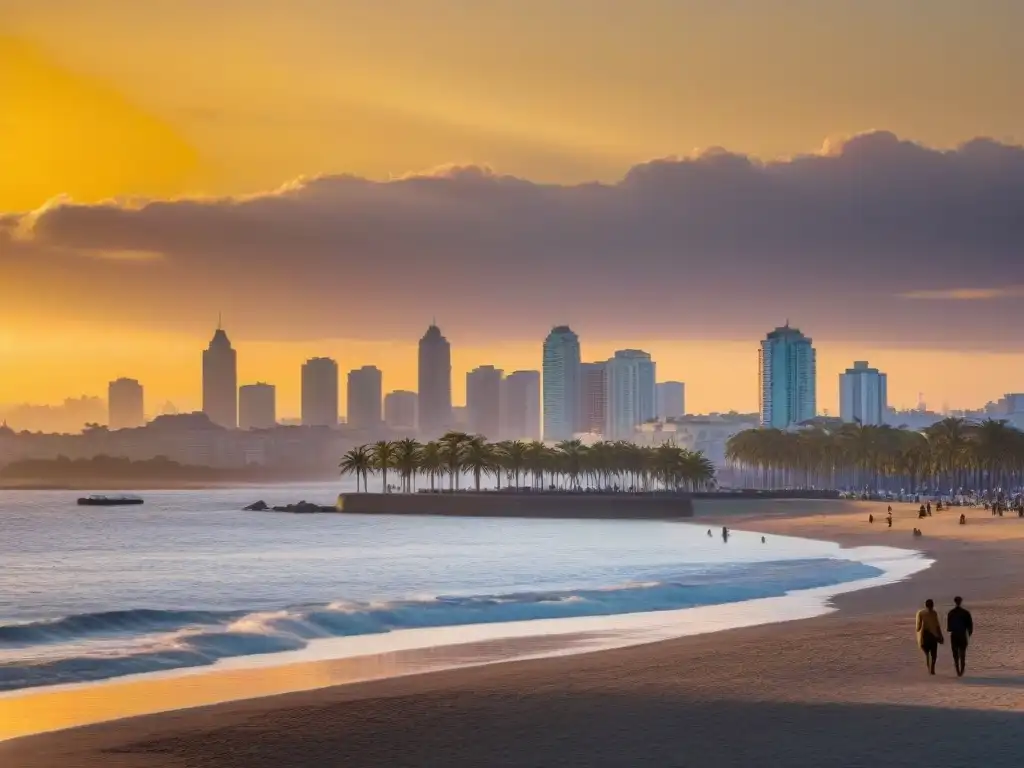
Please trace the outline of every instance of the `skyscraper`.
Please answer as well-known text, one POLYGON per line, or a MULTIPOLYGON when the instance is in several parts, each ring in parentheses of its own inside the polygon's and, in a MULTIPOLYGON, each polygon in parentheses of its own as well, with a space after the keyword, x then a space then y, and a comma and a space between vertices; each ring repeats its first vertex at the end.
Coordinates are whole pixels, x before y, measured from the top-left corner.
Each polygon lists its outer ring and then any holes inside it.
POLYGON ((474 434, 482 435, 492 440, 500 440, 503 371, 490 365, 478 367, 466 374, 466 402, 469 431, 474 434))
POLYGON ((883 425, 887 408, 887 376, 876 369, 870 367, 866 361, 855 361, 853 366, 840 375, 840 416, 844 422, 858 422, 864 425, 883 425))
POLYGON ((144 408, 144 394, 142 385, 135 379, 120 378, 108 384, 108 425, 111 430, 140 427, 145 425, 144 408))
POLYGON ((606 362, 600 362, 580 363, 580 413, 577 432, 597 434, 603 434, 606 427, 607 401, 606 362))
POLYGON ((339 402, 339 390, 338 365, 334 359, 320 357, 307 360, 302 367, 301 380, 301 418, 303 426, 321 426, 334 427, 338 424, 339 402))
POLYGON ((254 384, 244 385, 239 388, 239 425, 242 430, 269 429, 276 426, 276 390, 274 386, 263 382, 259 382, 254 384))
POLYGON ((657 402, 657 418, 662 421, 679 418, 685 415, 685 386, 684 382, 670 381, 656 384, 657 402))
POLYGON ((218 327, 207 349, 203 351, 203 411, 212 422, 226 428, 233 429, 237 427, 237 399, 238 395, 237 374, 237 355, 223 329, 218 327))
POLYGON ((816 355, 811 339, 787 324, 770 332, 760 345, 759 358, 759 381, 761 422, 763 426, 783 429, 816 417, 816 355))
POLYGON ((522 370, 511 373, 504 379, 502 397, 502 422, 501 435, 502 439, 534 441, 541 439, 541 375, 539 371, 529 370, 522 370))
POLYGON ((397 430, 403 430, 410 436, 415 433, 417 421, 417 405, 418 397, 416 392, 397 390, 387 394, 384 399, 384 419, 389 428, 397 430))
POLYGON ((418 368, 418 430, 422 436, 429 439, 439 436, 452 426, 451 365, 451 351, 450 344, 435 324, 431 324, 419 343, 418 368))
POLYGON ((379 427, 382 421, 382 372, 374 366, 364 366, 348 373, 347 422, 349 426, 362 429, 373 429, 379 427))
POLYGON ((642 423, 654 418, 655 406, 655 366, 648 353, 633 349, 617 351, 613 357, 605 363, 606 411, 604 437, 608 440, 628 440, 633 438, 636 428, 642 423))
POLYGON ((651 358, 650 354, 641 350, 628 349, 615 352, 615 357, 628 357, 636 360, 638 369, 638 411, 639 419, 638 424, 657 419, 656 368, 656 364, 651 358))
POLYGON ((572 438, 579 417, 580 345, 578 337, 568 326, 556 326, 546 337, 543 347, 543 438, 548 441, 560 441, 572 438))

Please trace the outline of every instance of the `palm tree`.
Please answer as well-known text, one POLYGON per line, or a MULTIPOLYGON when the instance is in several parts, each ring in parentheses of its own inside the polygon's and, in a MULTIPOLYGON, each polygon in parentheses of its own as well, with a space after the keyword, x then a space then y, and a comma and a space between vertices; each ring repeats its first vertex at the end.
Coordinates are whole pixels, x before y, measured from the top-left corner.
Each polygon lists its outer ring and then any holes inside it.
POLYGON ((373 465, 373 456, 370 448, 364 445, 356 447, 348 451, 341 459, 339 466, 342 476, 351 475, 355 477, 357 485, 357 492, 360 492, 360 480, 363 480, 363 491, 367 489, 366 482, 369 472, 373 465))
POLYGON ((501 471, 496 459, 494 446, 490 444, 481 436, 473 436, 463 443, 462 447, 461 466, 473 473, 475 489, 478 493, 481 488, 481 478, 483 474, 501 471))
POLYGON ((459 489, 463 455, 463 448, 466 442, 470 440, 470 436, 463 432, 451 431, 442 436, 439 442, 442 455, 446 469, 449 474, 450 490, 454 491, 459 489))
POLYGON ((515 487, 519 490, 521 475, 527 467, 529 447, 524 441, 515 440, 513 441, 505 441, 499 445, 501 452, 501 460, 503 467, 511 473, 514 479, 515 487))
POLYGON ((407 438, 394 442, 394 450, 393 467, 400 473, 402 480, 402 490, 407 493, 412 492, 413 480, 421 465, 422 447, 420 443, 414 439, 407 438))
POLYGON ((419 470, 424 472, 429 476, 431 492, 435 491, 435 481, 443 472, 445 467, 445 463, 440 444, 436 441, 431 441, 422 446, 419 457, 419 470))
POLYGON ((395 463, 397 455, 396 444, 389 441, 377 441, 372 448, 372 466, 374 470, 381 472, 382 476, 382 492, 388 493, 388 470, 395 467, 395 463))
POLYGON ((565 440, 558 443, 555 447, 560 468, 568 478, 572 489, 579 489, 579 478, 583 471, 585 459, 588 450, 581 440, 565 440))

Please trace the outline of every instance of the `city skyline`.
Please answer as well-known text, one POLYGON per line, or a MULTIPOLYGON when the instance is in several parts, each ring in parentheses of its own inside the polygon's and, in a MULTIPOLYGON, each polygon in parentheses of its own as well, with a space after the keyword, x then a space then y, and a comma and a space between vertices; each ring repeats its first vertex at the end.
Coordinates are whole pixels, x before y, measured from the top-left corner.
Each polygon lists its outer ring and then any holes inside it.
MULTIPOLYGON (((1024 373, 1003 364, 1004 376, 988 386, 988 395, 982 399, 952 403, 928 397, 928 385, 932 378, 917 373, 918 366, 913 360, 908 367, 906 358, 912 353, 900 352, 890 359, 896 362, 895 369, 909 371, 912 378, 908 381, 896 380, 896 391, 901 392, 901 399, 894 399, 890 364, 882 365, 890 374, 888 403, 898 409, 912 410, 925 401, 930 409, 938 412, 975 410, 1021 388, 1018 383, 1024 379, 1024 373)), ((127 365, 116 368, 120 375, 104 380, 98 391, 83 391, 78 394, 57 390, 50 400, 0 401, 0 410, 25 406, 40 407, 58 406, 66 400, 78 396, 93 397, 106 392, 112 381, 127 378, 140 381, 146 390, 146 418, 152 418, 164 412, 173 404, 175 410, 185 412, 202 410, 201 391, 195 387, 195 377, 188 386, 173 390, 164 389, 160 380, 146 380, 141 376, 131 377, 127 365)), ((716 360, 705 350, 703 365, 696 365, 688 360, 675 366, 671 357, 667 360, 656 352, 659 376, 672 377, 673 372, 686 371, 686 395, 687 413, 730 412, 754 412, 759 408, 756 387, 745 386, 750 396, 730 399, 713 390, 702 390, 701 383, 708 381, 708 373, 716 367, 716 360)), ((536 344, 531 344, 529 349, 516 349, 513 356, 504 350, 502 355, 483 358, 480 350, 451 345, 453 405, 465 405, 465 374, 484 364, 514 371, 514 367, 476 360, 514 359, 520 361, 522 370, 540 370, 536 344), (470 359, 471 354, 474 361, 460 364, 456 361, 470 359)), ((282 375, 270 382, 277 392, 277 408, 279 421, 301 418, 299 374, 302 362, 327 355, 310 355, 282 371, 282 375)), ((817 345, 818 377, 822 380, 845 373, 852 360, 862 356, 844 347, 827 344, 817 345), (828 362, 823 366, 820 362, 822 355, 828 362)), ((273 378, 265 375, 269 367, 265 362, 249 353, 238 355, 237 347, 228 341, 237 357, 237 382, 244 383, 273 378), (249 375, 253 371, 259 371, 260 375, 249 375)), ((381 370, 383 394, 405 390, 417 391, 415 366, 401 378, 395 377, 393 368, 381 370)), ((819 415, 840 415, 839 389, 826 385, 818 388, 819 415)), ((347 402, 347 374, 360 368, 378 367, 353 360, 349 363, 339 362, 339 404, 347 402)), ((586 343, 586 357, 611 358, 618 347, 629 346, 629 342, 614 344, 594 344, 588 339, 586 343), (591 355, 590 349, 599 349, 599 354, 591 355)), ((943 370, 943 380, 966 374, 972 378, 974 373, 959 360, 957 365, 943 370)), ((362 359, 379 355, 379 345, 371 345, 361 352, 362 359)), ((750 343, 735 345, 746 348, 744 366, 750 368, 750 343)), ((415 346, 405 352, 415 358, 415 346)), ((397 368, 409 367, 399 359, 397 368)), ((330 349, 329 344, 309 348, 330 349)), ((339 408, 339 416, 347 416, 347 412, 339 408)), ((195 371, 195 376, 201 378, 201 371, 195 371)), ((250 344, 245 349, 260 348, 250 344)), ((395 345, 385 345, 393 352, 395 345)), ((194 347, 190 355, 195 358, 194 347)))

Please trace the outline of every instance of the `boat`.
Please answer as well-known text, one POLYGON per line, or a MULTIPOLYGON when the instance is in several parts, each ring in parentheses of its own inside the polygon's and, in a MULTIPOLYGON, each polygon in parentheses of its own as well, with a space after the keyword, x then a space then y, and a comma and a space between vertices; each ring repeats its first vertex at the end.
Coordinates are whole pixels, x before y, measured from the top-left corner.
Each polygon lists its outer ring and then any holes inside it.
POLYGON ((79 498, 76 504, 84 506, 112 506, 139 505, 144 503, 144 500, 140 497, 128 495, 115 496, 91 495, 91 496, 79 498))

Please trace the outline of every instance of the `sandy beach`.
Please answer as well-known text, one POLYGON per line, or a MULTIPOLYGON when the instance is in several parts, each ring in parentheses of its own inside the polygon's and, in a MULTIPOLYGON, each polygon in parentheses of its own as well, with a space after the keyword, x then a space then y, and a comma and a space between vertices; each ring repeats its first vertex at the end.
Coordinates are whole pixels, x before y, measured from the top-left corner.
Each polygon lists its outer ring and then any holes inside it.
MULTIPOLYGON (((122 720, 0 743, 0 764, 6 768, 252 768, 294 766, 658 766, 1017 766, 1024 749, 1024 545, 1024 519, 994 517, 982 509, 966 510, 968 525, 959 526, 957 508, 918 522, 914 505, 896 505, 893 529, 885 527, 885 503, 790 501, 728 504, 698 503, 695 523, 835 541, 847 546, 883 545, 922 550, 936 564, 902 583, 837 596, 835 613, 812 619, 727 631, 596 653, 500 664, 285 693, 331 680, 359 679, 352 660, 323 663, 319 677, 304 680, 299 667, 268 667, 263 688, 244 695, 278 695, 122 720), (928 596, 943 610, 961 593, 977 624, 965 678, 956 679, 948 646, 941 648, 938 676, 929 677, 913 636, 913 613, 928 596), (925 536, 911 537, 916 525, 925 536)), ((196 684, 202 676, 139 682, 133 696, 159 697, 176 707, 183 687, 196 684)), ((79 689, 60 702, 66 708, 105 706, 97 689, 79 689)))

